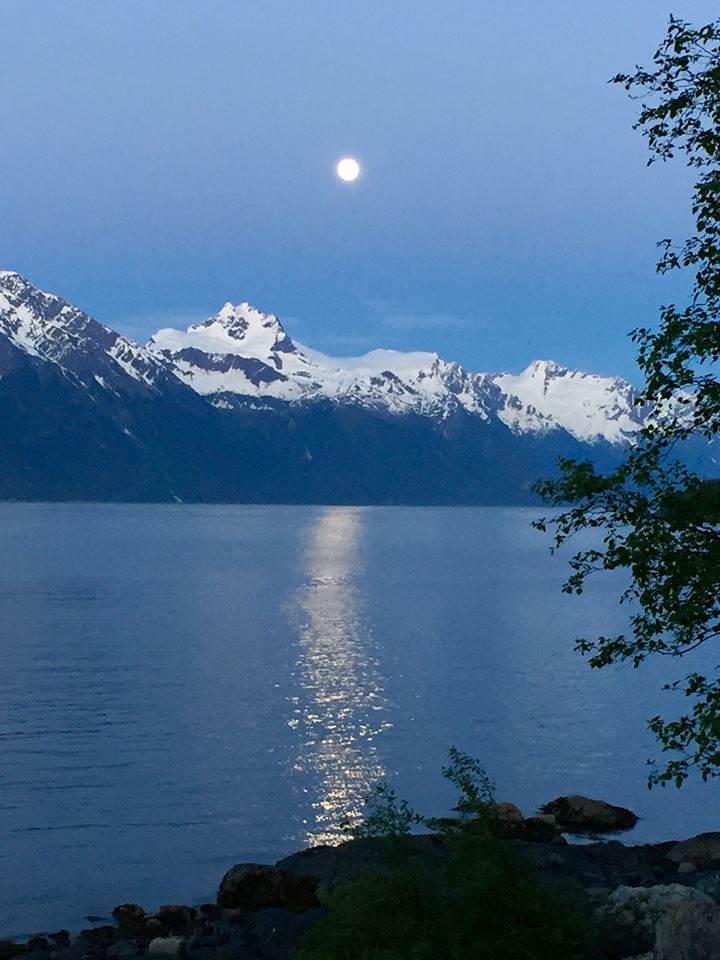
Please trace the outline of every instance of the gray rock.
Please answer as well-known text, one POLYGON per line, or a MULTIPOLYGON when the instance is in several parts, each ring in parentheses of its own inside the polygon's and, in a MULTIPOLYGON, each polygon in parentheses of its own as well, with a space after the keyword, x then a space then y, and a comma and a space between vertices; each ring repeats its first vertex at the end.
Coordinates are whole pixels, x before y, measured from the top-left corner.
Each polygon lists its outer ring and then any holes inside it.
POLYGON ((720 832, 707 832, 677 843, 671 848, 667 856, 672 861, 678 863, 692 863, 699 869, 704 870, 720 864, 720 832))
POLYGON ((720 875, 716 872, 707 872, 697 877, 693 877, 692 882, 693 887, 701 890, 709 895, 715 901, 720 902, 720 875))
POLYGON ((692 875, 698 872, 698 869, 696 865, 690 862, 683 862, 678 865, 677 871, 679 875, 692 875))
POLYGON ((182 937, 160 937, 152 940, 148 946, 148 951, 149 955, 168 956, 175 957, 180 951, 180 947, 183 941, 182 937))
POLYGON ((594 919, 601 933, 602 944, 611 956, 624 957, 651 951, 655 942, 655 929, 660 918, 686 899, 701 904, 713 904, 712 899, 703 892, 681 884, 670 884, 648 887, 633 887, 621 886, 611 892, 594 911, 594 919))
POLYGON ((705 902, 686 899, 669 911, 658 921, 656 934, 655 955, 656 960, 717 960, 720 955, 720 906, 713 901, 705 902))

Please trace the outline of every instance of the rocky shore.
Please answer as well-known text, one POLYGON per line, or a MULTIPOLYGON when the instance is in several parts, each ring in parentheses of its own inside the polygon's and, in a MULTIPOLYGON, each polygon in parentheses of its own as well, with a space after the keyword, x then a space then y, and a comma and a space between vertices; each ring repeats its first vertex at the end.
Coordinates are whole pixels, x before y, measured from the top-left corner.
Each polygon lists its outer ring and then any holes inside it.
MULTIPOLYGON (((686 840, 633 846, 609 839, 584 843, 568 842, 566 834, 606 834, 632 827, 638 818, 625 808, 581 797, 562 797, 546 805, 537 816, 526 817, 511 803, 496 804, 495 814, 503 839, 533 865, 539 883, 572 885, 587 902, 607 960, 715 960, 720 957, 720 833, 707 833, 686 840)), ((114 924, 100 922, 72 936, 67 930, 40 933, 23 943, 0 939, 0 960, 115 960, 138 957, 177 957, 197 960, 287 960, 304 933, 324 915, 323 893, 365 873, 381 873, 388 869, 380 839, 356 839, 334 847, 311 847, 271 865, 238 864, 230 868, 220 883, 216 901, 197 906, 164 905, 151 914, 138 904, 120 904, 112 912, 114 924)), ((412 850, 428 861, 445 856, 447 837, 440 832, 411 837, 412 850)))

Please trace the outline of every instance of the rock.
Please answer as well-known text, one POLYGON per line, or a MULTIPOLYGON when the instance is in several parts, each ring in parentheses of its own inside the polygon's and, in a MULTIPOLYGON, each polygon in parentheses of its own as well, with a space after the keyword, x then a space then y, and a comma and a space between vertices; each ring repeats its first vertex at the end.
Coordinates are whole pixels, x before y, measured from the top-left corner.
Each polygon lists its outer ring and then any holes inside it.
MULTIPOLYGON (((246 926, 227 924, 224 920, 196 926, 183 941, 180 954, 193 960, 251 960, 262 955, 253 951, 249 951, 246 926)), ((285 913, 289 917, 301 917, 306 915, 285 913)), ((259 915, 253 913, 252 918, 259 915)))
POLYGON ((514 824, 520 824, 524 819, 522 812, 517 806, 509 802, 499 802, 495 804, 495 814, 498 819, 514 824))
POLYGON ((60 930, 48 935, 49 938, 56 947, 66 947, 70 945, 70 935, 69 931, 65 929, 60 930))
POLYGON ((602 801, 579 796, 561 796, 541 807, 542 813, 554 815, 563 831, 583 833, 599 833, 612 832, 630 829, 637 823, 638 816, 628 809, 602 801))
POLYGON ((151 955, 175 956, 179 953, 181 944, 184 940, 180 937, 160 937, 152 940, 148 946, 148 953, 151 955))
POLYGON ((519 824, 515 835, 521 839, 532 842, 548 843, 552 843, 560 839, 560 829, 554 816, 546 814, 534 817, 526 818, 519 824))
POLYGON ((313 877, 292 872, 271 866, 251 863, 242 863, 234 866, 226 873, 221 882, 218 894, 218 904, 223 907, 236 908, 250 912, 273 907, 294 911, 300 911, 317 907, 319 903, 317 895, 318 881, 313 877))
POLYGON ((696 865, 690 862, 683 862, 678 865, 677 871, 679 875, 692 875, 697 873, 698 869, 696 865))
POLYGON ((11 940, 0 940, 0 960, 10 960, 26 952, 26 948, 24 944, 21 944, 11 940))
POLYGON ((81 932, 80 936, 91 944, 96 947, 105 947, 110 945, 115 940, 118 935, 116 928, 110 925, 102 925, 102 926, 86 929, 81 932))
POLYGON ((170 931, 157 917, 148 917, 138 928, 137 936, 142 939, 147 939, 149 940, 167 937, 170 931))
MULTIPOLYGON (((388 873, 387 842, 384 838, 352 839, 334 846, 317 846, 301 851, 279 861, 276 866, 296 874, 315 878, 319 884, 319 889, 331 889, 337 885, 354 879, 363 874, 379 874, 388 873)), ((406 838, 413 856, 417 857, 418 869, 431 868, 446 852, 446 840, 437 834, 421 834, 406 838)))
POLYGON ((677 863, 690 863, 702 870, 720 866, 720 832, 707 832, 674 844, 667 855, 670 860, 677 863))
POLYGON ((239 909, 223 909, 223 923, 224 923, 230 926, 246 926, 248 923, 248 917, 247 913, 239 909))
POLYGON ((687 899, 678 904, 658 921, 656 934, 655 955, 656 960, 716 960, 720 954, 720 906, 713 901, 703 902, 687 899))
POLYGON ((155 916, 161 923, 171 931, 185 931, 191 926, 197 914, 197 910, 191 907, 183 905, 163 905, 157 911, 155 916))
POLYGON ((205 903, 200 906, 199 910, 202 917, 209 920, 217 920, 221 918, 224 909, 215 903, 205 903))
POLYGON ((106 949, 108 957, 117 958, 123 958, 136 955, 139 951, 137 943, 131 940, 119 940, 106 949))
POLYGON ((43 936, 37 936, 37 935, 29 938, 26 945, 28 951, 47 950, 50 948, 49 940, 43 936))
POLYGON ((600 932, 601 942, 607 954, 612 957, 626 957, 651 951, 655 942, 655 929, 659 919, 683 901, 688 900, 701 904, 714 904, 707 894, 681 884, 674 884, 646 887, 635 887, 621 886, 611 892, 594 911, 593 918, 600 932))
POLYGON ((112 911, 112 915, 120 926, 131 923, 136 923, 144 920, 147 916, 146 912, 140 905, 132 903, 125 903, 119 905, 112 911))

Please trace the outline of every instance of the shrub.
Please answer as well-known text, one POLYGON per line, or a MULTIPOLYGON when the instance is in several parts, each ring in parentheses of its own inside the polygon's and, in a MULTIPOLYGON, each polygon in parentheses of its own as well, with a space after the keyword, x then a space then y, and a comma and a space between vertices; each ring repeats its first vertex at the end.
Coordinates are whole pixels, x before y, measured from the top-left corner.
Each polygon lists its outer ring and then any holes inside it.
POLYGON ((443 774, 460 789, 462 808, 470 811, 472 817, 450 822, 420 816, 383 784, 370 797, 370 814, 358 834, 376 839, 384 852, 384 872, 360 876, 334 889, 324 898, 328 914, 308 932, 296 953, 296 960, 568 960, 593 956, 588 928, 581 907, 569 891, 539 886, 530 867, 511 845, 493 836, 493 784, 475 761, 454 750, 443 774), (440 829, 441 856, 429 856, 427 846, 412 840, 411 830, 420 824, 440 829))

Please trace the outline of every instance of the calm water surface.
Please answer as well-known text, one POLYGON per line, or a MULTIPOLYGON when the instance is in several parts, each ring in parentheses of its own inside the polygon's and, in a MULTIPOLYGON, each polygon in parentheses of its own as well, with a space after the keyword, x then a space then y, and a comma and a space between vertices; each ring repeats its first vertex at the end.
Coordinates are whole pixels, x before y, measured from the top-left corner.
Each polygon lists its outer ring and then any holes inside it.
POLYGON ((84 914, 107 914, 118 901, 137 900, 146 905, 211 898, 226 867, 240 860, 272 861, 308 843, 333 841, 343 820, 357 818, 364 794, 382 777, 425 812, 445 813, 454 799, 438 774, 451 744, 479 757, 498 783, 498 795, 530 811, 560 792, 583 792, 630 805, 643 817, 631 838, 650 841, 717 828, 714 785, 647 792, 645 759, 655 751, 643 720, 660 709, 676 709, 671 694, 658 692, 665 677, 656 666, 594 672, 571 650, 576 635, 623 629, 617 580, 602 578, 582 600, 559 592, 566 568, 529 524, 538 511, 494 508, 458 509, 202 506, 0 505, 0 934, 18 934, 63 925, 79 928, 84 914))

